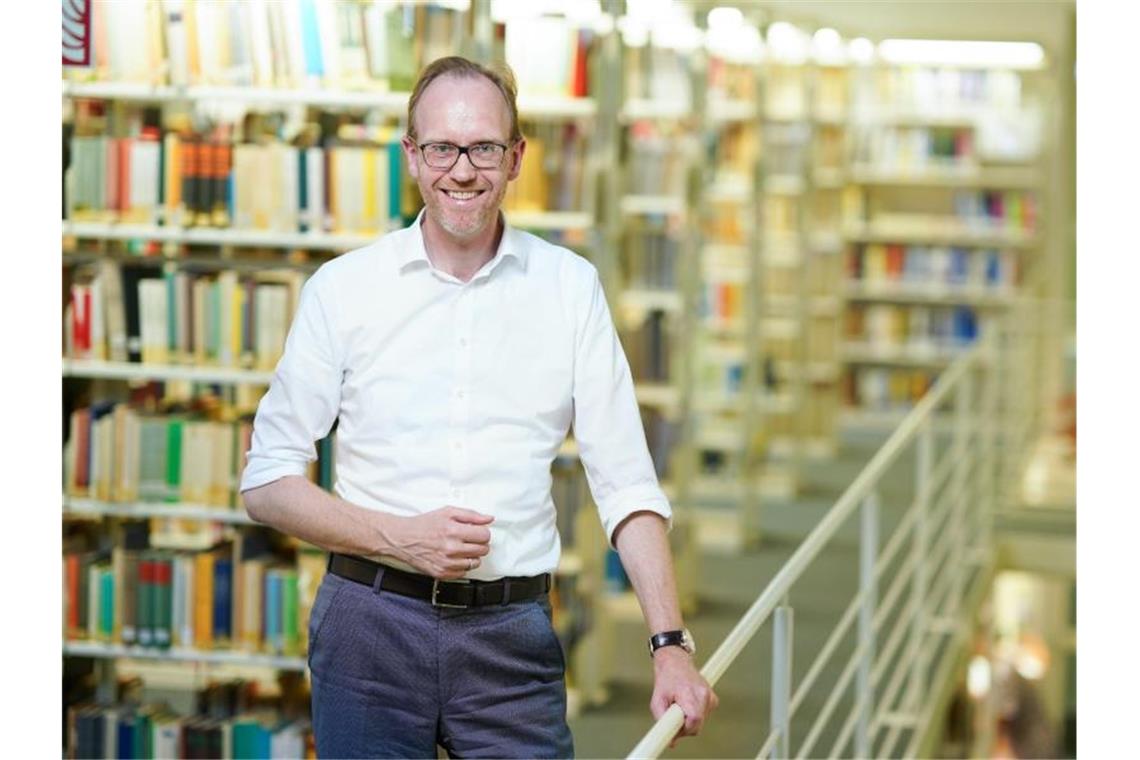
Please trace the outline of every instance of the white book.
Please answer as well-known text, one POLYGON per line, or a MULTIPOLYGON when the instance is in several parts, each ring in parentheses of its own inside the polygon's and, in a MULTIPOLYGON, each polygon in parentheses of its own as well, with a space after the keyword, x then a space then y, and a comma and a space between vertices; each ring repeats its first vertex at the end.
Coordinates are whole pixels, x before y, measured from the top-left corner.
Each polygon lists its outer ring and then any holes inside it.
POLYGON ((228 36, 229 50, 227 79, 230 85, 247 87, 254 84, 254 66, 251 39, 251 27, 250 8, 246 1, 227 3, 228 36))
POLYGON ((252 144, 236 144, 232 152, 233 200, 233 224, 236 229, 250 229, 260 226, 257 222, 255 212, 255 190, 258 155, 262 148, 252 144))
POLYGON ((238 286, 238 278, 236 272, 228 270, 219 273, 217 284, 219 289, 219 337, 219 363, 223 366, 234 366, 237 362, 239 357, 235 355, 232 337, 235 321, 240 321, 240 314, 234 313, 234 293, 238 286))
POLYGON ((180 756, 181 748, 181 724, 175 721, 153 722, 152 727, 153 756, 157 758, 174 758, 180 756))
POLYGON ((193 282, 191 299, 193 316, 192 339, 191 349, 194 362, 199 364, 206 362, 208 357, 207 344, 208 333, 207 328, 207 295, 211 284, 206 278, 198 278, 193 282))
MULTIPOLYGON (((326 86, 335 87, 341 85, 341 75, 340 52, 338 34, 338 7, 343 4, 332 0, 315 0, 314 4, 317 23, 318 37, 320 42, 324 71, 324 82, 326 86)), ((354 6, 352 10, 359 12, 354 6)))
POLYGON ((90 338, 91 358, 98 360, 106 359, 107 355, 106 336, 106 316, 105 291, 102 278, 97 275, 90 284, 91 300, 90 327, 90 338))
POLYGON ((121 416, 122 428, 121 434, 123 445, 120 458, 119 477, 117 485, 119 500, 128 502, 136 500, 138 495, 139 461, 139 421, 137 412, 126 405, 121 416))
POLYGON ((87 628, 88 638, 96 640, 99 628, 100 598, 100 570, 97 564, 91 564, 88 569, 88 613, 87 628))
POLYGON ((175 339, 173 347, 175 360, 181 361, 189 358, 192 350, 190 332, 190 307, 189 276, 186 272, 180 271, 175 273, 173 277, 174 313, 175 317, 174 334, 175 339))
POLYGON ((170 84, 179 87, 190 85, 187 35, 187 31, 185 21, 183 0, 164 0, 163 9, 169 78, 170 84))
POLYGON ((160 173, 160 146, 157 140, 134 138, 129 143, 129 213, 132 218, 142 223, 154 224, 157 220, 158 196, 158 185, 162 180, 160 173))
POLYGON ((298 228, 299 200, 299 162, 298 149, 290 145, 280 144, 275 146, 278 154, 280 184, 276 187, 278 202, 278 210, 279 218, 277 229, 284 232, 296 232, 298 228))
POLYGON ((194 15, 200 79, 199 84, 210 85, 226 85, 223 63, 223 52, 224 28, 226 20, 223 15, 224 7, 220 2, 193 2, 191 11, 194 15))
POLYGON ((306 84, 308 79, 304 53, 300 5, 296 0, 287 0, 280 4, 283 12, 285 52, 293 87, 300 87, 306 84))
POLYGON ((143 363, 164 363, 167 358, 167 286, 164 279, 146 278, 138 282, 140 317, 140 332, 142 357, 143 363))
POLYGON ((182 627, 180 631, 180 635, 183 646, 189 647, 193 645, 194 639, 195 593, 195 564, 193 556, 181 555, 176 558, 176 562, 181 566, 184 582, 184 594, 182 600, 184 607, 181 617, 182 627))
POLYGON ((327 229, 325 202, 325 178, 324 149, 317 147, 311 147, 305 150, 306 172, 306 194, 307 198, 306 221, 309 231, 319 233, 327 229))
MULTIPOLYGON (((186 591, 186 580, 183 565, 179 557, 175 557, 172 561, 171 595, 172 605, 171 627, 172 637, 172 646, 185 646, 186 642, 181 638, 182 633, 185 628, 185 619, 186 605, 185 601, 186 591)), ((163 757, 163 755, 156 755, 156 757, 163 757)))
POLYGON ((149 80, 151 74, 147 40, 147 4, 143 2, 125 2, 103 3, 100 8, 104 14, 110 65, 113 80, 141 82, 149 80))
POLYGON ((235 487, 234 468, 234 432, 232 424, 222 423, 213 423, 212 431, 210 489, 211 493, 210 504, 222 507, 228 507, 235 487))
POLYGON ((248 0, 248 14, 250 42, 250 50, 253 67, 253 77, 255 85, 261 87, 270 87, 274 85, 274 71, 268 12, 266 6, 266 0, 248 0))

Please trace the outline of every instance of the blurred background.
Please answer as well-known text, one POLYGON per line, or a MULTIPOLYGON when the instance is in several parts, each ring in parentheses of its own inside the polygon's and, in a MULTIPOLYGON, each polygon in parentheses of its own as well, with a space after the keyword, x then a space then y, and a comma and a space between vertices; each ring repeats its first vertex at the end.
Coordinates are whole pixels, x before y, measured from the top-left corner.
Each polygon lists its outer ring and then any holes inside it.
MULTIPOLYGON (((1074 757, 1076 748, 1075 383, 1075 8, 1073 2, 705 2, 698 0, 455 0, 440 3, 363 0, 63 0, 62 233, 63 397, 63 751, 70 757, 312 757, 305 656, 308 615, 327 555, 249 521, 236 494, 257 402, 272 376, 303 282, 321 263, 411 222, 422 205, 399 148, 410 89, 423 65, 445 54, 508 64, 516 75, 527 157, 505 200, 506 221, 583 255, 598 268, 632 368, 653 462, 678 514, 672 539, 686 618, 707 658, 921 400, 958 361, 983 385, 939 402, 929 421, 935 452, 944 438, 946 499, 987 504, 975 521, 949 507, 941 531, 960 538, 924 576, 920 551, 898 568, 882 558, 883 626, 916 631, 912 653, 934 652, 930 631, 953 630, 937 656, 948 664, 893 708, 892 635, 878 640, 875 679, 835 699, 856 716, 864 693, 882 709, 867 727, 844 729, 808 681, 845 683, 841 663, 807 665, 834 637, 857 658, 856 633, 838 634, 859 565, 860 520, 848 521, 795 589, 793 751, 888 756, 1074 757), (922 607, 886 609, 915 578, 949 579, 957 563, 977 569, 961 602, 946 610, 922 607)), ((624 756, 651 725, 644 624, 617 555, 605 545, 571 436, 552 467, 563 553, 554 591, 555 624, 568 659, 568 711, 581 757, 624 756)), ((667 754, 680 757, 753 757, 776 722, 766 631, 718 685, 722 706, 704 734, 667 754)), ((920 445, 875 475, 885 544, 917 523, 908 510, 931 494, 920 445)), ((336 425, 317 446, 310 477, 335 489, 336 425)))

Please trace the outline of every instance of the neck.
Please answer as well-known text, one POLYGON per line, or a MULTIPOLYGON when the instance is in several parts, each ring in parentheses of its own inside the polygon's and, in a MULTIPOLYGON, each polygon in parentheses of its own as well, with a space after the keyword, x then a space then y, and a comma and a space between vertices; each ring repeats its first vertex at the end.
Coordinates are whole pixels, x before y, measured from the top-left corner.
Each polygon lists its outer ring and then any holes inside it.
POLYGON ((451 275, 464 282, 468 281, 488 262, 494 257, 503 233, 504 225, 501 213, 497 218, 495 223, 471 238, 456 238, 433 221, 429 215, 425 214, 422 224, 422 233, 427 256, 434 267, 451 275))

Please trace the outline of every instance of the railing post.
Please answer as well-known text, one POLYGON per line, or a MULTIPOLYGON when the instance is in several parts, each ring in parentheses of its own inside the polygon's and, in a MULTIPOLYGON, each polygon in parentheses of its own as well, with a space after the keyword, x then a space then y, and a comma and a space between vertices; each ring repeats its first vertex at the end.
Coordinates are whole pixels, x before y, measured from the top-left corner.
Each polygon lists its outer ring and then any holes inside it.
POLYGON ((878 517, 879 507, 878 494, 872 490, 863 500, 861 512, 860 561, 860 592, 862 596, 859 615, 858 639, 862 652, 857 672, 856 691, 856 708, 858 716, 855 733, 855 757, 866 758, 871 756, 871 720, 874 707, 872 672, 875 653, 874 619, 877 603, 875 568, 878 551, 878 517))
POLYGON ((929 621, 928 600, 930 582, 929 519, 930 505, 933 497, 931 478, 933 466, 933 428, 932 419, 926 419, 917 433, 915 519, 912 546, 912 558, 913 568, 911 592, 914 609, 911 625, 909 648, 912 662, 905 704, 905 708, 914 716, 919 715, 926 689, 926 663, 924 642, 929 621))
POLYGON ((791 756, 790 736, 790 710, 793 650, 793 610, 786 601, 774 610, 773 635, 770 724, 772 732, 778 732, 778 737, 772 748, 770 757, 774 759, 783 759, 791 756))
POLYGON ((969 442, 969 418, 973 392, 973 375, 968 371, 962 375, 961 383, 954 396, 954 438, 955 466, 952 502, 949 507, 951 524, 948 528, 953 546, 951 555, 947 561, 951 569, 951 588, 945 614, 947 619, 957 623, 963 597, 967 568, 966 521, 967 513, 965 508, 969 493, 966 476, 973 459, 969 442))
POLYGON ((983 450, 985 471, 984 484, 984 498, 980 500, 978 505, 980 526, 979 545, 987 560, 992 559, 994 514, 997 503, 999 486, 997 460, 997 443, 1000 430, 1000 421, 998 415, 999 371, 996 340, 990 339, 982 356, 985 382, 983 390, 982 417, 985 432, 983 450))

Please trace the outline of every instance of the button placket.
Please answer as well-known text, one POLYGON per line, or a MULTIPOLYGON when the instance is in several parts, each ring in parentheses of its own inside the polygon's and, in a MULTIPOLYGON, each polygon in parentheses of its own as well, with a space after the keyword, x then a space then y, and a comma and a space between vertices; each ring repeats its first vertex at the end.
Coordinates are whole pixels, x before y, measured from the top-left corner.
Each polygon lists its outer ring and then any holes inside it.
POLYGON ((451 482, 449 494, 454 499, 462 499, 466 493, 460 484, 467 478, 469 471, 468 438, 470 433, 469 414, 471 370, 471 333, 473 305, 473 289, 468 285, 461 292, 457 303, 453 341, 455 383, 451 391, 449 437, 451 482))

